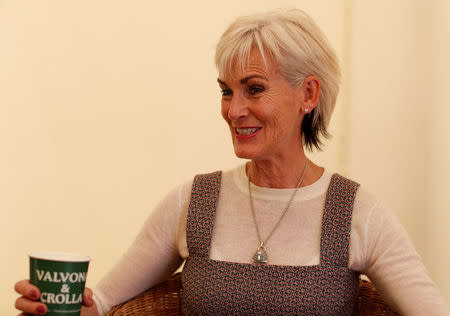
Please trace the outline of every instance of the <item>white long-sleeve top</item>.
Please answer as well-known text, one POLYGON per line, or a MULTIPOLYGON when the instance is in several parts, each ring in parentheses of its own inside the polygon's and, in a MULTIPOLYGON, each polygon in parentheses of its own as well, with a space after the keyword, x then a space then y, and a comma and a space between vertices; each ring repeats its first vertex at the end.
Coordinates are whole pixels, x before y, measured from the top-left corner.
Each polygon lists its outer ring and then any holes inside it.
MULTIPOLYGON (((348 268, 360 271, 370 278, 386 301, 403 315, 450 315, 450 309, 429 276, 407 233, 398 221, 380 201, 360 186, 356 195, 352 219, 348 268)), ((169 277, 189 255, 186 240, 186 220, 192 183, 191 180, 171 191, 150 214, 134 242, 121 259, 94 289, 94 299, 101 315, 117 304, 127 300, 169 277)), ((327 191, 332 173, 326 169, 319 180, 312 184, 299 189, 289 209, 276 230, 265 245, 269 258, 269 265, 319 265, 322 214, 327 191)), ((223 173, 210 252, 210 259, 234 262, 249 263, 259 243, 249 203, 248 180, 244 165, 223 173)), ((263 239, 268 235, 278 221, 294 189, 275 189, 259 187, 252 184, 251 188, 259 230, 263 239)))

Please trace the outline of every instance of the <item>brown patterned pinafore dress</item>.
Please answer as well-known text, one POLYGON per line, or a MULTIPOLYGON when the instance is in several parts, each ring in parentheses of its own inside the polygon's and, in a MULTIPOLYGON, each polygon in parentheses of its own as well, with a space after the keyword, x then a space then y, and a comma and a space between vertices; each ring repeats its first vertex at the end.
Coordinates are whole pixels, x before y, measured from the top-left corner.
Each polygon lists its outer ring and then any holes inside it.
POLYGON ((247 264, 212 260, 208 256, 214 225, 216 208, 221 186, 221 171, 214 173, 196 176, 193 184, 187 220, 187 242, 189 253, 182 274, 182 309, 184 315, 351 315, 358 290, 359 280, 359 272, 348 269, 349 245, 352 213, 354 200, 358 184, 337 174, 333 175, 328 189, 323 213, 320 252, 320 264, 312 266, 287 266, 247 264))

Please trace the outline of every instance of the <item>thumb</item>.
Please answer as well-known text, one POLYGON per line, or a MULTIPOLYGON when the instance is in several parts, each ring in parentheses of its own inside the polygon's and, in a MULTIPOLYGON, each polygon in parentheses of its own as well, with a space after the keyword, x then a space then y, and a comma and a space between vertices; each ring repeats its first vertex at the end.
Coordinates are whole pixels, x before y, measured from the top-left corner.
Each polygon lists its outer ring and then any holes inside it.
POLYGON ((93 306, 94 302, 92 297, 93 295, 93 293, 91 289, 86 287, 84 291, 83 298, 83 305, 87 307, 89 307, 93 306))

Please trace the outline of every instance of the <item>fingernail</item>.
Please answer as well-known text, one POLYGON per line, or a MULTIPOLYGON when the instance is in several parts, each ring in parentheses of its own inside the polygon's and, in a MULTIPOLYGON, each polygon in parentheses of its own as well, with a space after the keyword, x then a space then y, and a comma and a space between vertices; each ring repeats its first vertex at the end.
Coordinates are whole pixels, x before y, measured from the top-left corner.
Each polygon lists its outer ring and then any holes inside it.
POLYGON ((45 312, 46 310, 44 306, 41 305, 37 307, 36 310, 39 314, 40 312, 40 314, 45 312))
POLYGON ((38 294, 36 290, 32 290, 30 294, 32 298, 36 298, 37 299, 38 298, 38 294))

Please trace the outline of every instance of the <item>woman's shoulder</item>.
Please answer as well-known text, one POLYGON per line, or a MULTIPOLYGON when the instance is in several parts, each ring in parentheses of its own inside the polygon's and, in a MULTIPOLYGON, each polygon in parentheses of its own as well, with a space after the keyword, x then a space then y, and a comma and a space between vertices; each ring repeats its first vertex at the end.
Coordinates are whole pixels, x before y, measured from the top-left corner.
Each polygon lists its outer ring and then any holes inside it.
POLYGON ((357 183, 357 187, 354 204, 365 209, 371 209, 376 205, 381 203, 381 200, 371 191, 362 183, 358 180, 338 172, 334 172, 328 169, 325 169, 324 174, 326 174, 330 183, 334 175, 345 179, 350 181, 348 183, 352 185, 357 183))
POLYGON ((382 203, 381 199, 378 197, 373 193, 367 189, 364 185, 360 185, 358 188, 355 198, 355 200, 354 207, 359 209, 361 211, 365 211, 366 213, 373 212, 374 209, 383 206, 384 209, 384 203, 382 203))
POLYGON ((363 185, 360 185, 357 191, 353 207, 352 224, 353 233, 357 233, 366 246, 376 243, 375 240, 382 239, 386 239, 385 236, 395 236, 400 234, 404 234, 404 228, 395 213, 382 198, 381 198, 372 192, 363 185))
POLYGON ((237 177, 241 176, 242 171, 245 165, 240 165, 227 169, 223 170, 219 169, 213 170, 201 170, 197 173, 193 175, 187 180, 174 186, 167 194, 165 200, 176 201, 185 201, 190 199, 192 188, 195 181, 200 178, 210 178, 219 176, 221 180, 222 184, 230 181, 237 177))
MULTIPOLYGON (((379 217, 392 216, 391 211, 388 207, 384 201, 365 185, 359 181, 345 175, 341 175, 341 176, 354 182, 358 184, 353 206, 353 218, 359 219, 359 222, 365 222, 371 217, 379 217)), ((326 172, 330 174, 335 174, 327 169, 326 172)))

